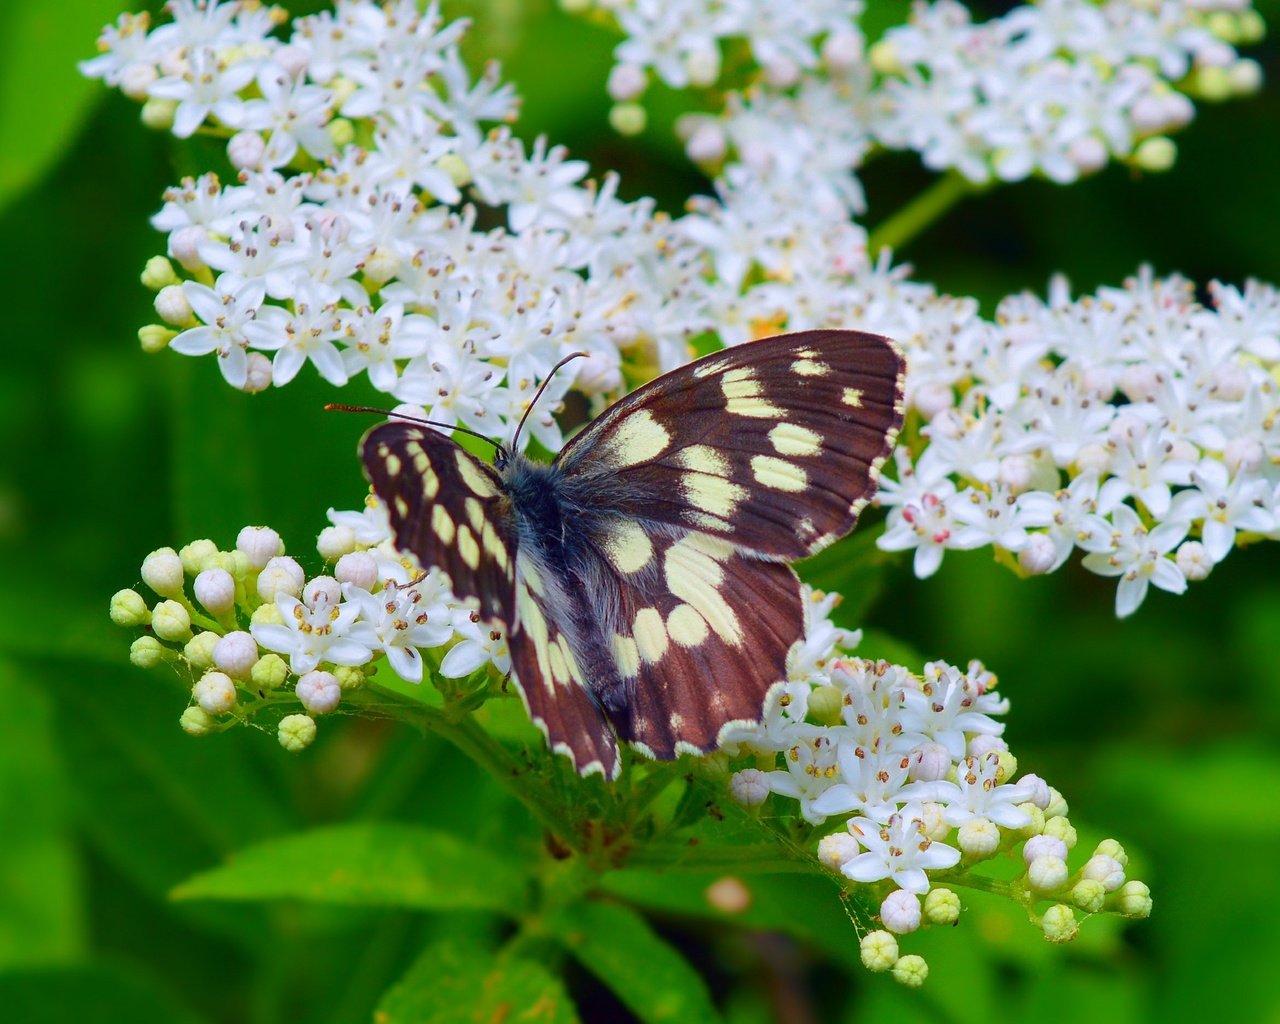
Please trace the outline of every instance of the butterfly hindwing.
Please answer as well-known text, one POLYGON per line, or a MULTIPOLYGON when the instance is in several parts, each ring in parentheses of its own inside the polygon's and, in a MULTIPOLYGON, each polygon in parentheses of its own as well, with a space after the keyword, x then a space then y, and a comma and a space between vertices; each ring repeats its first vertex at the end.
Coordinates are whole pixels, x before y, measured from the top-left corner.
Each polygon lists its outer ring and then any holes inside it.
POLYGON ((769 556, 789 560, 812 554, 852 529, 858 515, 874 491, 876 477, 893 444, 902 413, 902 357, 888 339, 856 332, 830 330, 798 333, 751 343, 715 353, 652 381, 618 402, 567 444, 556 461, 568 476, 600 496, 600 506, 654 523, 699 530, 769 556))
POLYGON ((436 566, 449 575, 454 594, 461 599, 477 599, 482 619, 507 623, 513 599, 517 547, 512 510, 498 475, 447 436, 430 428, 393 420, 369 430, 361 444, 362 460, 375 491, 386 504, 397 548, 414 554, 424 571, 436 566))

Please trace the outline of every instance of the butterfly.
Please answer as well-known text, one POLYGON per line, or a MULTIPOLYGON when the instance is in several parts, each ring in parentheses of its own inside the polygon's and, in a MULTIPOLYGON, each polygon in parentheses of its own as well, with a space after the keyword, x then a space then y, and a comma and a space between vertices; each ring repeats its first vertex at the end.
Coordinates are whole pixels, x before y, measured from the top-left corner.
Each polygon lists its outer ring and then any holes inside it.
POLYGON ((871 496, 902 419, 904 361, 893 342, 879 336, 843 330, 818 330, 753 341, 706 356, 653 380, 614 404, 569 441, 549 465, 498 446, 493 466, 474 457, 445 434, 418 423, 394 419, 371 429, 361 441, 362 463, 374 491, 386 505, 396 545, 422 566, 447 572, 456 597, 477 604, 480 618, 507 636, 514 680, 533 722, 580 773, 618 776, 621 741, 658 760, 714 750, 729 730, 759 721, 768 692, 787 678, 788 654, 805 633, 801 584, 788 562, 813 554, 849 532, 871 496))

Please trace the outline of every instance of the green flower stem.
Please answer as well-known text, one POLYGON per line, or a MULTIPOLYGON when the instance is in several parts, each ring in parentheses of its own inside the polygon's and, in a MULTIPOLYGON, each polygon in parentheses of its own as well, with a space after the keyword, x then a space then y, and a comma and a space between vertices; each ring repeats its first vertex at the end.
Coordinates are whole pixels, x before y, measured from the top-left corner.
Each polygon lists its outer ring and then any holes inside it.
POLYGON ((765 874, 794 873, 826 875, 826 871, 813 856, 787 857, 776 843, 736 846, 722 849, 692 848, 682 842, 678 845, 656 844, 636 848, 627 859, 627 866, 639 869, 659 868, 672 871, 705 872, 727 871, 737 873, 765 874))
POLYGON ((933 884, 967 888, 989 893, 1006 898, 1024 905, 1030 905, 1026 895, 1025 878, 1010 880, 986 877, 966 871, 941 871, 933 874, 933 884))
POLYGON ((985 186, 976 185, 952 169, 938 179, 923 192, 871 232, 868 242, 868 251, 873 260, 882 249, 900 250, 937 220, 952 206, 962 198, 980 192, 985 186))

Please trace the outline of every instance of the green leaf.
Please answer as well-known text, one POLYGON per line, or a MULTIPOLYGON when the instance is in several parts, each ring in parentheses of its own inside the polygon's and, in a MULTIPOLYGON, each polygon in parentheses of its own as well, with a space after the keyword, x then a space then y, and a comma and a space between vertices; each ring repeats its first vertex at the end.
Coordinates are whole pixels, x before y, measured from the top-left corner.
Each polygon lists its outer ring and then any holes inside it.
POLYGON ((495 959, 482 945, 450 939, 428 946, 402 980, 386 993, 374 1016, 382 1024, 474 1024, 478 1021, 501 1021, 510 1024, 576 1024, 579 1017, 561 982, 538 963, 510 955, 495 959))
POLYGON ((466 842, 450 834, 398 823, 371 823, 330 827, 270 840, 237 852, 225 866, 199 874, 172 890, 175 899, 209 899, 248 901, 293 899, 352 906, 386 906, 435 910, 450 909, 490 910, 510 914, 517 912, 525 902, 524 877, 519 868, 498 857, 487 848, 466 842))
POLYGON ((607 987, 645 1024, 715 1022, 719 1019, 702 978, 681 955, 653 931, 644 918, 631 909, 612 903, 593 902, 576 904, 552 914, 545 923, 547 931, 607 987))
POLYGON ((115 968, 93 965, 76 967, 0 973, 0 1003, 6 1019, 24 1024, 64 1024, 70 1020, 104 1024, 190 1024, 195 1020, 149 982, 115 968))
POLYGON ((53 5, 39 0, 5 0, 5 30, 0 45, 0 138, 7 140, 0 150, 0 210, 15 198, 67 149, 96 96, 101 95, 102 84, 84 79, 76 69, 76 61, 94 55, 94 42, 102 26, 120 11, 118 0, 65 0, 53 5))

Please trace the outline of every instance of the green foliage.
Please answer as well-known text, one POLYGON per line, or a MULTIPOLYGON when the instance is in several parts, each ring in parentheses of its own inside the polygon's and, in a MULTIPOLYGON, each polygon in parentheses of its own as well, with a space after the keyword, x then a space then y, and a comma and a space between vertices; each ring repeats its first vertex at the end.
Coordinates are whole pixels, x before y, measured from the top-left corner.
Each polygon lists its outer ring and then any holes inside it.
MULTIPOLYGON (((226 544, 247 521, 283 524, 304 561, 326 504, 353 507, 364 491, 353 448, 361 427, 318 411, 330 394, 305 375, 287 390, 250 397, 223 387, 211 362, 141 355, 133 331, 151 315, 136 275, 161 242, 146 221, 189 158, 138 126, 136 107, 73 74, 116 3, 9 0, 0 66, 0 248, 5 254, 6 368, 0 375, 0 553, 5 569, 0 601, 0 999, 4 1019, 26 1022, 407 1021, 772 1021, 796 992, 815 1019, 976 1022, 1044 1018, 1113 1022, 1277 1015, 1271 969, 1280 953, 1277 813, 1280 637, 1274 544, 1236 553, 1184 598, 1154 594, 1132 622, 1112 619, 1112 583, 1076 571, 1024 582, 982 557, 950 554, 940 576, 920 584, 902 562, 879 563, 857 538, 810 564, 808 578, 848 592, 841 623, 865 626, 871 653, 906 660, 980 657, 1001 674, 1022 766, 1063 784, 1076 818, 1117 833, 1154 882, 1156 916, 1132 929, 1088 926, 1068 954, 1044 945, 1010 903, 967 892, 962 929, 921 936, 931 979, 916 993, 858 968, 858 936, 870 926, 869 908, 841 898, 828 879, 798 872, 761 835, 768 822, 729 807, 719 829, 689 828, 685 812, 706 807, 706 793, 673 772, 643 805, 550 780, 543 797, 552 807, 575 806, 582 832, 548 839, 536 813, 439 737, 368 720, 329 722, 313 749, 289 758, 267 733, 245 729, 194 741, 176 728, 190 681, 129 667, 125 641, 104 622, 108 595, 135 580, 145 552, 178 539, 210 535, 226 544), (734 910, 707 897, 729 863, 748 900, 734 910), (621 849, 616 835, 642 839, 650 853, 621 849)), ((1198 278, 1280 280, 1274 134, 1280 106, 1275 93, 1201 113, 1171 174, 1138 181, 1116 167, 1067 190, 1036 181, 967 199, 904 250, 922 278, 986 303, 1065 270, 1080 290, 1118 280, 1143 260, 1198 278)), ((526 98, 521 131, 545 131, 600 169, 619 166, 600 85, 612 37, 553 8, 495 1, 469 5, 526 98)), ((660 108, 649 129, 654 161, 622 168, 625 195, 654 194, 669 208, 705 185, 680 157, 660 108)), ((888 157, 867 170, 872 224, 882 223, 930 182, 911 157, 888 157)), ((484 710, 502 741, 537 743, 513 699, 484 710)), ((873 21, 889 24, 903 5, 870 4, 873 21)))

